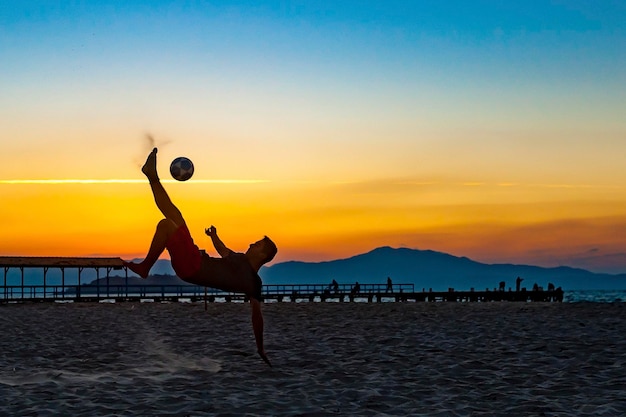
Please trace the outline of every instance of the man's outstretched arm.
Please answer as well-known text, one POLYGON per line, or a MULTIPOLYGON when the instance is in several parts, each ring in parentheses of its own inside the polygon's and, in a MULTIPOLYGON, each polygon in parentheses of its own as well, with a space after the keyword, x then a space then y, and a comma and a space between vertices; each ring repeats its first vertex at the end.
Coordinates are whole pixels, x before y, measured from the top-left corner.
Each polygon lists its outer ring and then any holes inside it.
POLYGON ((252 319, 253 329, 257 347, 257 352, 261 357, 270 367, 272 366, 268 358, 265 353, 263 343, 263 329, 264 325, 263 321, 263 317, 261 309, 261 303, 254 298, 250 298, 250 301, 252 309, 252 319))
POLYGON ((213 226, 209 226, 211 227, 205 229, 205 234, 210 237, 214 246, 216 250, 220 256, 225 257, 229 256, 233 251, 225 246, 225 245, 222 241, 217 234, 217 229, 213 226))

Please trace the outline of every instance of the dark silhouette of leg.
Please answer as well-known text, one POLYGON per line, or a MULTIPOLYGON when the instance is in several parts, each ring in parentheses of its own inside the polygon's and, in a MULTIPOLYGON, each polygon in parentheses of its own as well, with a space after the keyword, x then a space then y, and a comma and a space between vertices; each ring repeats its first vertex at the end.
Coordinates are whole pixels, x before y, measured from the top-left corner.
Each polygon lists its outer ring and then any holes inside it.
POLYGON ((159 222, 151 243, 148 253, 143 261, 139 263, 123 262, 126 267, 143 278, 147 277, 151 268, 165 249, 168 239, 177 229, 177 228, 185 223, 181 213, 178 208, 174 205, 159 180, 156 164, 156 160, 157 148, 154 148, 148 157, 142 169, 149 181, 156 205, 166 218, 159 222))
POLYGON ((142 171, 148 179, 150 184, 156 205, 166 218, 171 220, 179 226, 185 223, 181 213, 177 207, 172 202, 169 196, 160 182, 158 175, 156 164, 157 160, 156 161, 157 148, 154 148, 152 152, 149 155, 142 169, 142 171))
POLYGON ((143 261, 137 264, 129 262, 124 262, 124 265, 129 269, 143 278, 147 277, 151 268, 166 248, 166 244, 171 235, 177 230, 178 226, 170 219, 162 219, 158 224, 149 249, 148 253, 143 261))

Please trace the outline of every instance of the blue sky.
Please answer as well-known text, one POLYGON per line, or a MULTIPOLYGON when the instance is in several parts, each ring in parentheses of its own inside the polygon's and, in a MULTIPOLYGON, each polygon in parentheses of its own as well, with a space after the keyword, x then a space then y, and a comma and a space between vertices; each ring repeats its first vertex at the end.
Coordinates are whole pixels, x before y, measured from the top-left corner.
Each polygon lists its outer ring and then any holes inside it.
MULTIPOLYGON (((0 8, 0 188, 3 180, 141 179, 136 168, 146 153, 145 133, 153 134, 165 160, 185 154, 195 162, 198 194, 222 193, 233 200, 238 212, 271 229, 282 240, 285 258, 327 259, 383 245, 429 248, 489 261, 535 261, 546 265, 563 263, 586 251, 625 260, 618 267, 626 270, 626 244, 609 236, 626 225, 623 156, 626 152, 626 7, 624 2, 556 1, 495 2, 469 1, 200 2, 129 1, 33 2, 3 1, 0 8), (261 184, 250 209, 248 192, 213 190, 211 180, 243 180, 241 184, 261 184), (517 228, 552 230, 554 242, 524 234, 525 246, 502 244, 516 240, 517 228), (272 212, 289 221, 282 226, 273 218, 257 217, 254 210, 271 199, 272 212), (350 199, 338 191, 338 185, 353 193, 350 199), (564 250, 557 242, 571 242, 564 250)), ((39 183, 36 194, 32 185, 0 189, 7 201, 5 217, 19 220, 21 207, 53 192, 39 183)), ((64 204, 85 205, 92 190, 57 203, 59 212, 67 210, 64 204)), ((237 230, 239 222, 221 210, 224 224, 237 230)), ((139 248, 124 248, 125 254, 141 252, 139 248)), ((201 206, 194 220, 201 226, 201 206)), ((120 186, 120 192, 131 194, 129 186, 120 186)), ((32 220, 23 226, 42 227, 32 220)))

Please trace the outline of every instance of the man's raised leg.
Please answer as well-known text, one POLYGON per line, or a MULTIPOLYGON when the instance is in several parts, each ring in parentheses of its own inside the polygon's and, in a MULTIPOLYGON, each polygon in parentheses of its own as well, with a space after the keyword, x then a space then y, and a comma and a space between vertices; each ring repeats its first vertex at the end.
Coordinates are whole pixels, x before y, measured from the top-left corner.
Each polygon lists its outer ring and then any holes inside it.
POLYGON ((157 148, 154 148, 148 157, 142 169, 149 181, 156 205, 166 218, 159 222, 146 258, 142 262, 138 263, 124 262, 124 266, 136 273, 143 278, 147 277, 151 268, 165 249, 168 239, 177 229, 177 228, 185 223, 181 213, 173 203, 159 180, 156 163, 157 148))
POLYGON ((175 224, 179 226, 185 223, 181 213, 177 207, 173 203, 161 183, 158 175, 156 163, 157 163, 156 156, 158 151, 155 147, 148 157, 142 169, 142 171, 149 181, 156 205, 166 218, 172 220, 175 224))
POLYGON ((149 249, 148 253, 143 261, 137 264, 130 262, 124 262, 124 266, 137 274, 143 278, 147 278, 148 275, 151 268, 166 248, 166 244, 171 235, 177 230, 178 226, 170 219, 162 219, 158 224, 149 249))

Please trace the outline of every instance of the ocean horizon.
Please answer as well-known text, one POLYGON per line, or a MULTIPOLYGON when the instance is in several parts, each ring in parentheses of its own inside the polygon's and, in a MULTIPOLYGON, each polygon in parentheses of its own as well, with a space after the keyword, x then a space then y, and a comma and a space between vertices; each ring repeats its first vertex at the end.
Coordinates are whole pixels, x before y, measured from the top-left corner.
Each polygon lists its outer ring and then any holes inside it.
POLYGON ((569 303, 584 302, 607 303, 623 302, 626 301, 626 290, 565 290, 564 295, 563 302, 569 303))

